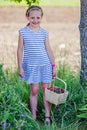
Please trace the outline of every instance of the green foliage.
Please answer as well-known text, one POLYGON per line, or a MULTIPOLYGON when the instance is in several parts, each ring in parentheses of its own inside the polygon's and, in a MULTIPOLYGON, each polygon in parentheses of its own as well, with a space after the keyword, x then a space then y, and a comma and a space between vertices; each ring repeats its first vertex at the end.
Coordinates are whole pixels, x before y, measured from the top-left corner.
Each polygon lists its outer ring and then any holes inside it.
POLYGON ((80 122, 79 130, 87 130, 87 80, 85 83, 85 86, 83 86, 84 96, 84 105, 83 103, 79 109, 78 110, 77 116, 79 120, 80 118, 79 124, 80 122))
MULTIPOLYGON (((33 4, 39 4, 39 0, 23 0, 28 4, 26 5, 31 6, 33 4)), ((23 1, 21 0, 9 0, 12 1, 19 2, 19 3, 23 1)))
POLYGON ((87 101, 85 106, 84 104, 80 109, 79 107, 79 114, 76 116, 80 119, 79 123, 80 122, 79 130, 87 130, 87 101))
MULTIPOLYGON (((60 124, 61 129, 71 123, 77 120, 76 113, 77 115, 77 110, 79 107, 82 102, 83 104, 83 93, 81 89, 81 86, 79 82, 79 73, 75 74, 75 73, 71 71, 69 66, 65 64, 60 64, 58 70, 57 69, 58 73, 58 76, 62 79, 67 83, 67 89, 69 92, 69 94, 67 100, 65 104, 61 104, 57 106, 58 107, 53 106, 53 110, 55 121, 60 124)), ((62 85, 58 80, 55 84, 58 86, 61 86, 62 88, 62 85)))
MULTIPOLYGON (((79 121, 78 121, 79 119, 77 118, 78 110, 82 105, 83 103, 84 105, 85 99, 85 92, 80 84, 80 80, 79 75, 80 75, 78 71, 78 73, 72 72, 69 66, 65 64, 59 64, 59 66, 57 70, 58 77, 64 80, 67 84, 67 91, 69 91, 69 95, 67 99, 65 104, 61 104, 55 107, 56 106, 52 105, 51 110, 52 119, 54 124, 56 124, 55 126, 55 130, 57 129, 57 125, 58 126, 62 129, 61 130, 65 129, 63 130, 77 130, 79 125, 79 121)), ((39 117, 41 117, 45 116, 40 113, 42 113, 41 109, 42 111, 42 108, 44 113, 43 104, 41 106, 41 102, 39 105, 38 114, 39 112, 39 117)), ((59 81, 57 80, 53 83, 55 83, 55 87, 56 86, 64 87, 62 83, 59 81)), ((42 119, 44 118, 40 118, 42 119)))
POLYGON ((83 107, 79 109, 80 113, 81 114, 77 115, 77 117, 82 118, 83 118, 87 119, 87 104, 83 106, 81 106, 83 107))
POLYGON ((80 124, 78 128, 80 130, 87 130, 87 118, 86 120, 82 120, 80 123, 80 124))
POLYGON ((25 130, 23 129, 28 130, 28 127, 31 130, 33 129, 38 130, 39 130, 39 125, 37 123, 32 117, 30 110, 28 108, 28 101, 27 104, 25 100, 29 100, 27 99, 29 95, 29 94, 27 90, 28 90, 27 85, 24 84, 26 83, 20 83, 19 79, 18 81, 18 77, 17 73, 12 73, 8 71, 7 70, 5 74, 3 71, 2 65, 0 65, 0 76, 1 80, 0 81, 1 81, 0 88, 0 130, 19 130, 17 129, 25 130))
MULTIPOLYGON (((78 128, 82 127, 81 123, 83 123, 83 118, 78 118, 77 115, 80 115, 84 113, 86 114, 87 112, 87 107, 86 102, 87 97, 86 90, 84 90, 80 84, 79 71, 78 73, 72 72, 69 66, 65 64, 60 64, 57 70, 58 77, 64 80, 67 84, 67 91, 69 91, 69 94, 65 104, 61 104, 57 106, 52 105, 51 110, 51 115, 53 123, 49 126, 44 125, 45 113, 45 111, 43 103, 43 98, 41 86, 40 87, 38 97, 38 107, 37 116, 38 122, 37 122, 34 120, 33 119, 30 111, 29 100, 30 91, 30 87, 24 82, 19 81, 19 78, 16 70, 14 73, 9 70, 3 71, 3 65, 0 65, 0 130, 19 130, 17 129, 26 130, 33 130, 42 130, 40 129, 47 130, 78 130, 78 128)), ((54 85, 64 87, 62 83, 60 81, 56 81, 54 85)))
MULTIPOLYGON (((38 1, 39 1, 39 5, 42 6, 80 6, 80 0, 42 0, 37 0, 36 3, 32 3, 34 4, 38 4, 38 1)), ((26 6, 27 2, 26 0, 14 0, 16 1, 12 0, 14 1, 10 0, 12 1, 8 0, 0 0, 0 6, 2 6, 7 5, 5 6, 14 5, 12 6, 19 5, 26 6), (20 2, 17 2, 18 1, 20 2)))
POLYGON ((9 0, 12 1, 19 2, 19 3, 23 0, 9 0))

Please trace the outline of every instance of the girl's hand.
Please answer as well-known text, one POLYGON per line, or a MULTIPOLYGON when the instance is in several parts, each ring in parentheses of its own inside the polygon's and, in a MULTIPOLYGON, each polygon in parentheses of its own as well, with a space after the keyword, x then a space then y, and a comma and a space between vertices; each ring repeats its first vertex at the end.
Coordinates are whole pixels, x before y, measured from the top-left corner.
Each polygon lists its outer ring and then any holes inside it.
POLYGON ((20 77, 24 77, 24 72, 22 68, 20 69, 19 69, 18 73, 20 77))
POLYGON ((53 79, 56 78, 57 74, 56 73, 56 67, 53 67, 52 70, 52 75, 53 79))

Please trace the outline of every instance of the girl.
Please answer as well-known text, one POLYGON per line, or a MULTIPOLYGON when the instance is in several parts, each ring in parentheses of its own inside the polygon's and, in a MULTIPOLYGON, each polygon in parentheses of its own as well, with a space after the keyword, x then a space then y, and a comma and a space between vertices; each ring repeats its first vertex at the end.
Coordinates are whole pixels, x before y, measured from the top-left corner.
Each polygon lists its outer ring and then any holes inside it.
POLYGON ((26 80, 29 85, 30 83, 30 91, 31 89, 30 96, 30 101, 31 111, 34 118, 35 120, 36 118, 37 104, 37 100, 39 85, 40 81, 42 83, 42 87, 44 103, 45 111, 46 111, 45 116, 46 117, 45 120, 47 124, 50 123, 51 123, 50 114, 50 103, 45 100, 45 88, 48 88, 52 80, 56 75, 55 62, 52 50, 51 49, 49 43, 49 39, 48 32, 42 28, 40 26, 43 14, 43 9, 42 11, 41 7, 33 5, 34 6, 29 7, 26 12, 26 17, 29 22, 28 25, 21 29, 19 31, 18 47, 17 52, 18 68, 18 72, 21 79, 22 80, 26 80), (22 57, 23 55, 23 59, 22 61, 22 57))

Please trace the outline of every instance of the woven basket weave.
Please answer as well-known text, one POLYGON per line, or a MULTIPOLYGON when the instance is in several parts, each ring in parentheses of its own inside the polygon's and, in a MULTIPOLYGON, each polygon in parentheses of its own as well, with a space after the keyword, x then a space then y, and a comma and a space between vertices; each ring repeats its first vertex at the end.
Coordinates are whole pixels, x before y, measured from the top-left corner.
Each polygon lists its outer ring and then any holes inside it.
MULTIPOLYGON (((68 95, 68 91, 66 90, 67 86, 65 82, 61 79, 57 77, 56 79, 61 81, 64 85, 65 89, 64 88, 64 93, 57 93, 48 89, 47 87, 45 90, 45 97, 47 101, 51 103, 56 105, 60 104, 65 103, 66 100, 68 95)), ((58 86, 53 86, 56 87, 58 86)))

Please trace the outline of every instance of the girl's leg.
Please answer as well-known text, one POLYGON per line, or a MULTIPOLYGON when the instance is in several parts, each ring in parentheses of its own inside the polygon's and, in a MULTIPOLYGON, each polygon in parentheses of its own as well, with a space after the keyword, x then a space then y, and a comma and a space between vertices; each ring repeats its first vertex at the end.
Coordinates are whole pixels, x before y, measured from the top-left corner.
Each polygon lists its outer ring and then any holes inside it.
POLYGON ((35 119, 36 119, 36 115, 37 107, 37 102, 38 94, 39 84, 31 84, 31 88, 30 97, 30 105, 32 114, 34 118, 35 119))
POLYGON ((45 96, 45 88, 48 88, 50 84, 51 83, 42 83, 42 89, 43 93, 44 105, 46 113, 45 112, 45 116, 46 118, 47 116, 46 121, 50 122, 50 117, 49 119, 50 115, 50 110, 51 104, 50 103, 46 101, 45 96))

